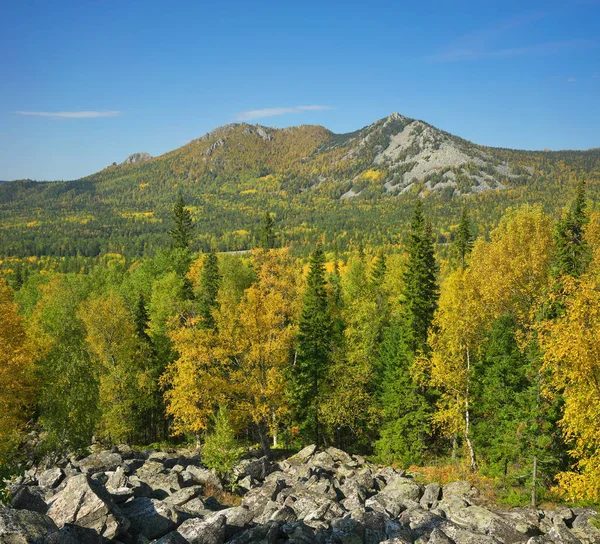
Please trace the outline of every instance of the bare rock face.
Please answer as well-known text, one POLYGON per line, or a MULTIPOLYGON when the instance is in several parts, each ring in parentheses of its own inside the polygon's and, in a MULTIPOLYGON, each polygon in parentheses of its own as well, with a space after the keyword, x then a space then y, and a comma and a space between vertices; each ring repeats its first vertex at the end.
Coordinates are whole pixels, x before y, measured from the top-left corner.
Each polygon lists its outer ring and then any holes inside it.
POLYGON ((112 501, 109 496, 97 487, 88 476, 82 474, 69 479, 65 488, 54 496, 47 515, 60 527, 70 524, 93 529, 104 538, 113 539, 126 532, 130 524, 121 511, 112 501))
POLYGON ((131 155, 125 159, 122 164, 125 165, 141 163, 149 161, 153 158, 149 153, 145 152, 139 152, 131 155))
POLYGON ((38 512, 5 508, 0 509, 0 542, 4 544, 45 544, 45 539, 54 533, 58 532, 58 528, 52 519, 45 515, 38 512))

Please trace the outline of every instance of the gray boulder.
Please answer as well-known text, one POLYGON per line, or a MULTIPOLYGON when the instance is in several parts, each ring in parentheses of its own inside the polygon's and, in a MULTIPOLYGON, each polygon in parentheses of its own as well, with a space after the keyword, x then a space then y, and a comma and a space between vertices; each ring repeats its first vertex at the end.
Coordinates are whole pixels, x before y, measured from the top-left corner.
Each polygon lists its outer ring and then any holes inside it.
POLYGON ((197 518, 189 519, 180 526, 176 531, 190 544, 223 544, 225 536, 226 517, 222 515, 218 514, 206 520, 202 520, 197 518))
POLYGON ((54 468, 43 471, 38 477, 38 484, 43 487, 50 489, 54 489, 62 482, 65 477, 65 474, 61 468, 54 468))
POLYGON ((107 493, 96 487, 87 475, 78 475, 68 480, 66 487, 54 496, 48 511, 48 516, 53 519, 59 528, 67 524, 72 524, 93 529, 106 539, 113 539, 126 532, 129 526, 129 522, 107 493))
POLYGON ((57 532, 58 528, 52 519, 45 515, 38 512, 5 508, 0 508, 0 543, 7 544, 45 544, 45 538, 57 532))
POLYGON ((95 530, 74 525, 66 525, 57 532, 46 538, 45 544, 103 544, 103 539, 95 530))
POLYGON ((106 451, 93 454, 78 461, 74 461, 73 464, 80 469, 81 473, 93 474, 101 472, 115 471, 123 462, 122 457, 117 453, 106 451))
POLYGON ((189 465, 184 471, 191 475, 192 479, 194 483, 199 484, 206 486, 211 486, 217 489, 222 490, 222 485, 220 481, 216 475, 209 470, 205 468, 200 467, 193 465, 189 465))
POLYGON ((159 500, 147 498, 137 498, 123 505, 122 508, 123 512, 130 522, 130 529, 133 533, 143 535, 150 539, 155 539, 163 536, 175 529, 177 524, 177 516, 174 510, 170 506, 159 500))
POLYGON ((48 508, 44 496, 44 491, 42 488, 35 486, 26 486, 19 489, 12 499, 10 505, 13 509, 34 511, 40 513, 45 514, 48 508))

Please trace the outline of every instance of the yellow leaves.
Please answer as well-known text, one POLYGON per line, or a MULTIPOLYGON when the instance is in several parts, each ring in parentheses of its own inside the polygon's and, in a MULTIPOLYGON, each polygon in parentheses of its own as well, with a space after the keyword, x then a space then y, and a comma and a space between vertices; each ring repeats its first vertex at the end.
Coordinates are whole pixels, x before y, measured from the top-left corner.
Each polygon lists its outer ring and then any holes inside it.
POLYGON ((149 185, 149 183, 140 183, 139 186, 140 189, 144 189, 148 187, 149 185))
POLYGON ((538 308, 538 304, 545 293, 549 278, 549 266, 553 248, 552 227, 550 218, 544 214, 539 206, 525 206, 508 212, 499 225, 491 234, 491 242, 480 239, 475 244, 471 258, 471 275, 481 294, 481 304, 491 320, 511 311, 520 323, 527 326, 532 323, 538 308))
POLYGON ((17 311, 17 306, 14 302, 12 291, 6 284, 4 280, 0 280, 0 346, 0 460, 12 444, 12 441, 23 428, 30 414, 30 410, 34 400, 35 385, 31 345, 27 339, 23 322, 17 311))
POLYGON ((386 172, 374 169, 370 169, 363 172, 359 175, 359 179, 362 180, 367 181, 371 183, 377 183, 381 181, 386 178, 386 172))
POLYGON ((156 222, 160 222, 161 220, 155 217, 155 211, 145 211, 143 212, 124 212, 120 213, 120 216, 127 219, 132 219, 135 221, 156 222))
POLYGON ((215 312, 216 331, 199 328, 197 319, 190 320, 187 324, 172 331, 170 337, 180 357, 168 369, 162 380, 166 390, 167 412, 174 417, 174 429, 176 433, 190 432, 197 433, 205 429, 214 408, 225 400, 230 401, 235 412, 234 417, 239 421, 251 422, 273 426, 286 410, 284 371, 290 363, 291 344, 296 332, 296 317, 298 310, 297 283, 288 250, 256 251, 251 256, 258 280, 245 291, 241 301, 237 304, 225 293, 220 294, 220 307, 215 312))
POLYGON ((593 271, 583 275, 579 282, 569 277, 565 283, 565 291, 568 295, 564 316, 545 327, 541 340, 541 347, 545 350, 544 367, 549 373, 552 386, 562 391, 564 400, 564 411, 561 423, 567 440, 572 446, 571 453, 578 461, 579 473, 570 472, 559 475, 559 489, 571 500, 600 500, 600 284, 598 275, 593 271))

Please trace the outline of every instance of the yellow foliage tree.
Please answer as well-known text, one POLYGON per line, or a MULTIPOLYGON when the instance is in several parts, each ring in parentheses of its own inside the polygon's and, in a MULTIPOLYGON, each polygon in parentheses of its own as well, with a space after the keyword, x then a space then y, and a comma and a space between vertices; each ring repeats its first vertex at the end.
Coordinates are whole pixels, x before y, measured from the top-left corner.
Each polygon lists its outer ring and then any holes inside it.
POLYGON ((7 459, 7 455, 25 425, 30 414, 34 398, 35 384, 33 369, 32 354, 23 322, 17 311, 17 306, 13 300, 13 293, 4 280, 0 280, 0 313, 2 317, 0 321, 0 470, 7 459))
POLYGON ((100 385, 100 401, 101 417, 99 425, 101 434, 113 441, 129 440, 134 429, 134 421, 136 410, 143 401, 145 392, 149 392, 152 385, 143 368, 139 342, 136 336, 132 317, 122 297, 113 292, 89 300, 80 308, 80 316, 86 327, 87 333, 86 341, 99 367, 100 385))
POLYGON ((255 250, 252 259, 258 280, 245 291, 239 305, 229 298, 228 293, 222 294, 219 309, 214 311, 215 330, 203 329, 196 318, 192 318, 183 326, 175 327, 170 336, 179 357, 167 370, 161 381, 166 389, 165 396, 168 414, 174 417, 174 433, 190 432, 197 435, 206 428, 210 417, 218 405, 225 402, 232 406, 234 416, 239 420, 256 424, 263 448, 268 451, 268 430, 274 437, 281 417, 287 411, 284 374, 287 366, 291 364, 291 347, 296 331, 295 318, 298 312, 297 279, 294 274, 288 250, 255 250))
POLYGON ((589 270, 579 281, 573 278, 565 278, 565 312, 559 319, 547 325, 542 336, 542 347, 545 351, 544 365, 550 376, 552 386, 562 392, 564 400, 564 411, 561 423, 567 442, 571 445, 570 453, 577 460, 576 470, 558 474, 559 490, 570 500, 583 500, 600 501, 600 250, 597 250, 589 270))
POLYGON ((451 436, 460 433, 464 435, 469 454, 471 468, 476 469, 475 453, 470 440, 470 399, 473 358, 481 347, 481 342, 494 320, 507 313, 512 314, 521 327, 523 342, 527 339, 549 284, 549 272, 553 246, 551 221, 538 206, 524 206, 509 212, 490 236, 490 242, 479 238, 473 249, 469 268, 451 273, 442 286, 439 305, 429 339, 432 355, 415 360, 414 372, 420 381, 439 388, 442 393, 433 421, 451 436))
POLYGON ((418 357, 414 364, 414 372, 419 381, 438 388, 441 392, 437 410, 432 421, 450 437, 462 433, 468 450, 471 469, 475 470, 477 466, 470 431, 470 414, 472 367, 472 359, 478 348, 482 332, 483 319, 480 312, 481 304, 480 296, 474 285, 469 283, 469 269, 458 269, 449 276, 443 286, 429 341, 431 352, 430 357, 418 357))

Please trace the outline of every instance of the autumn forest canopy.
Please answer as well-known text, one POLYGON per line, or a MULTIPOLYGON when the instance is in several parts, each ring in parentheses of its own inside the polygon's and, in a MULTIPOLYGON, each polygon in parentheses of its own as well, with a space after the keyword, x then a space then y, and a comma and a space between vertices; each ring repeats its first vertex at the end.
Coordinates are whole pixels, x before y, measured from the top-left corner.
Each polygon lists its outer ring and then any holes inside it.
POLYGON ((0 293, 0 471, 16 471, 26 455, 53 456, 86 449, 94 439, 108 445, 123 443, 142 445, 170 441, 210 445, 216 431, 229 435, 232 448, 256 443, 267 454, 274 448, 296 449, 308 444, 331 445, 403 467, 459 465, 492 480, 515 505, 552 497, 579 503, 600 503, 600 214, 594 210, 593 194, 583 181, 571 180, 561 191, 560 214, 549 214, 540 203, 508 207, 496 224, 482 227, 473 198, 452 198, 462 206, 450 224, 442 225, 438 197, 412 198, 407 223, 391 244, 357 239, 345 245, 327 243, 327 232, 312 235, 304 251, 295 251, 275 214, 264 208, 243 252, 219 252, 221 241, 197 244, 204 232, 182 192, 170 208, 164 245, 155 245, 152 255, 136 256, 115 252, 88 259, 83 255, 5 259, 0 293), (32 451, 28 437, 34 431, 41 439, 32 451), (452 236, 439 237, 452 223, 452 236), (430 219, 436 213, 436 230, 430 219))

